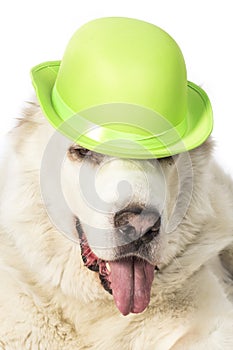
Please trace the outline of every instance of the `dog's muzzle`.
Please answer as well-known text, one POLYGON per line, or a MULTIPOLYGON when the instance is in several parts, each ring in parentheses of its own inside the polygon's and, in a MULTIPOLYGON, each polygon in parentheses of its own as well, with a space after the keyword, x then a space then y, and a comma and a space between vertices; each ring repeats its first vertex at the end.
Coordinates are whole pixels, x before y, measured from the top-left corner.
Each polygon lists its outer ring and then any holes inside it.
POLYGON ((100 257, 93 252, 86 236, 82 229, 81 224, 77 222, 77 228, 80 238, 82 257, 85 265, 90 269, 99 273, 100 280, 104 288, 113 295, 116 305, 122 314, 126 315, 131 312, 136 313, 140 313, 149 305, 150 297, 150 292, 154 276, 154 272, 157 268, 156 264, 151 263, 145 254, 147 247, 159 233, 161 220, 159 213, 155 210, 149 209, 145 209, 137 206, 135 207, 127 208, 118 212, 114 216, 114 224, 115 228, 114 247, 110 251, 114 251, 115 257, 111 259, 100 257))

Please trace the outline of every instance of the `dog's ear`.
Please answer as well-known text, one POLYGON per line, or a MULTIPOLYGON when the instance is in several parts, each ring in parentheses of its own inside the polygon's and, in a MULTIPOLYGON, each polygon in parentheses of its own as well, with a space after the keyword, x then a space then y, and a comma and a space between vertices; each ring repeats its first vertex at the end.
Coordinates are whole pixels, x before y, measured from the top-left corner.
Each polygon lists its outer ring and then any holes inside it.
POLYGON ((189 152, 192 159, 193 165, 197 164, 199 168, 200 167, 205 166, 208 164, 209 160, 211 160, 215 145, 214 141, 213 141, 212 137, 209 137, 203 144, 198 147, 194 149, 189 152))

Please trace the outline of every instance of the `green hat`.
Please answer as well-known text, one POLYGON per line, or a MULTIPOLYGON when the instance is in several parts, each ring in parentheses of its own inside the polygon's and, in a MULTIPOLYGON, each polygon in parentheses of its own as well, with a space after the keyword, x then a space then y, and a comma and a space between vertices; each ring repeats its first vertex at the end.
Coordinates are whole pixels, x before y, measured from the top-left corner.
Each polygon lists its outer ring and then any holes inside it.
POLYGON ((185 63, 181 52, 176 42, 164 31, 155 25, 135 19, 115 17, 97 19, 82 26, 73 36, 68 44, 62 61, 46 62, 36 66, 31 71, 33 83, 43 112, 50 122, 56 129, 75 142, 91 150, 116 157, 146 159, 164 157, 190 150, 202 144, 211 133, 213 125, 211 105, 207 95, 199 86, 187 81, 185 63))

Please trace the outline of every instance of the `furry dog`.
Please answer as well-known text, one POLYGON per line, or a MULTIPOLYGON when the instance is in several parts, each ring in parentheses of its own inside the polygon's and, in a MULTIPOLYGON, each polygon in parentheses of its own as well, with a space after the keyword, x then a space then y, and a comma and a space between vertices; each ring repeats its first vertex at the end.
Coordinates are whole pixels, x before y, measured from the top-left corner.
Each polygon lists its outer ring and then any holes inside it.
POLYGON ((33 103, 25 112, 25 116, 9 134, 8 150, 1 166, 0 179, 0 349, 9 350, 18 349, 77 349, 152 350, 233 349, 233 283, 233 186, 231 180, 218 166, 213 159, 211 139, 192 151, 162 159, 141 160, 119 159, 89 151, 66 140, 61 136, 54 136, 54 130, 44 117, 37 103, 33 103))

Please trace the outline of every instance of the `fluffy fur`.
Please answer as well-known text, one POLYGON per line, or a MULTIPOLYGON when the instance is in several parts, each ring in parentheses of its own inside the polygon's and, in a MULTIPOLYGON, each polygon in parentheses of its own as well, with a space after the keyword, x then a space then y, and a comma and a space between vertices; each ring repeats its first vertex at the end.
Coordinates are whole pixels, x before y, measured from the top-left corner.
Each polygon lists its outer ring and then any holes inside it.
MULTIPOLYGON (((48 142, 54 131, 43 116, 38 105, 34 104, 27 109, 24 117, 9 135, 9 144, 0 173, 0 350, 24 349, 43 350, 48 349, 139 350, 143 349, 170 350, 221 350, 233 349, 233 287, 232 282, 233 266, 233 188, 231 180, 216 164, 211 154, 212 144, 211 139, 188 154, 178 155, 173 161, 161 160, 160 165, 166 181, 166 197, 158 248, 155 253, 159 270, 155 275, 152 287, 150 306, 142 313, 122 316, 116 308, 112 296, 103 289, 96 273, 87 269, 81 259, 80 245, 60 232, 50 220, 41 194, 40 181, 41 162, 48 142), (192 163, 192 174, 186 172, 186 159, 192 163), (184 200, 189 203, 186 211, 181 210, 184 200), (193 188, 190 193, 190 182, 193 188)), ((65 183, 76 165, 67 157, 64 174, 62 182, 65 183)), ((66 224, 75 236, 75 225, 70 222, 66 224)))

